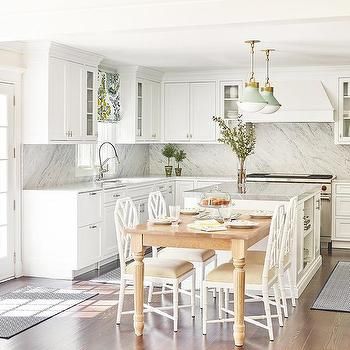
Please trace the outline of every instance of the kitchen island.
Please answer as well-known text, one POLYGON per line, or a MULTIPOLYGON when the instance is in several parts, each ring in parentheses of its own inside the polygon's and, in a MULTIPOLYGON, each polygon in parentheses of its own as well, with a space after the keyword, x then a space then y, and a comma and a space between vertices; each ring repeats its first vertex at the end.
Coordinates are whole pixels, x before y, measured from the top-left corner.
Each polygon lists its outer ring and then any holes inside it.
MULTIPOLYGON (((287 294, 290 293, 290 288, 293 288, 295 295, 299 296, 304 290, 321 265, 322 261, 320 253, 320 186, 312 184, 290 183, 248 182, 246 186, 246 193, 239 193, 236 182, 226 182, 221 184, 192 190, 184 192, 184 203, 187 208, 197 206, 203 193, 212 191, 225 192, 230 194, 233 204, 232 211, 243 212, 247 210, 273 210, 278 205, 282 204, 287 205, 290 199, 294 197, 298 197, 297 212, 297 219, 294 231, 294 235, 292 251, 292 262, 293 282, 291 287, 286 283, 288 287, 287 294)), ((264 250, 266 247, 266 238, 251 248, 253 250, 264 250)), ((218 252, 218 259, 219 263, 226 261, 227 257, 224 252, 218 252)))

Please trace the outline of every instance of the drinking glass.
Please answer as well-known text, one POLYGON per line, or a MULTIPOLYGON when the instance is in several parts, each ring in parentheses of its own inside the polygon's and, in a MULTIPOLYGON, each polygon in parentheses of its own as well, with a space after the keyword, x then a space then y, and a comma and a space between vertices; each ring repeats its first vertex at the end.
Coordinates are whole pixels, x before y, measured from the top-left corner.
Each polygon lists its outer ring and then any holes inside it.
POLYGON ((177 225, 180 218, 180 206, 171 206, 173 205, 169 206, 169 214, 170 218, 174 220, 173 224, 176 225, 177 225))

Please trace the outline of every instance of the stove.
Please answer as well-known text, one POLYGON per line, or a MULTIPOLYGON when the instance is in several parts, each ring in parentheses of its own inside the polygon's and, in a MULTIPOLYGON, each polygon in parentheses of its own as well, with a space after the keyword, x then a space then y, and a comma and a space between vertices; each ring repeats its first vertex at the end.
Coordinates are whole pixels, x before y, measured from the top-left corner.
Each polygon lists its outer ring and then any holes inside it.
POLYGON ((321 246, 327 245, 330 251, 332 247, 331 242, 332 211, 332 182, 336 177, 335 175, 325 174, 303 174, 281 173, 253 173, 247 175, 247 182, 269 182, 306 183, 320 184, 321 197, 321 246))
POLYGON ((322 184, 325 183, 329 184, 335 179, 335 175, 325 174, 303 174, 281 173, 252 173, 247 175, 247 181, 252 182, 289 182, 294 183, 292 182, 299 183, 318 183, 322 184))

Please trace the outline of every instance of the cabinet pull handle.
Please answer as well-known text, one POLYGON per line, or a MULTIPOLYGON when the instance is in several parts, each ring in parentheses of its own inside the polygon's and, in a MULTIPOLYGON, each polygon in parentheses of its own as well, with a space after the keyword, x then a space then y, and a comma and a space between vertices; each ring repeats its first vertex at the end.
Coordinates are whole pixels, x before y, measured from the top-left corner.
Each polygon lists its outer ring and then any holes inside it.
POLYGON ((90 229, 94 229, 97 228, 97 225, 90 225, 89 227, 90 229))
POLYGON ((98 194, 95 192, 90 192, 89 195, 92 196, 98 194))
POLYGON ((317 205, 316 203, 316 209, 319 210, 320 210, 320 199, 317 199, 316 201, 317 205))
POLYGON ((190 138, 192 138, 192 134, 190 134, 190 138))
POLYGON ((114 194, 113 197, 114 198, 120 197, 120 195, 118 194, 114 194))

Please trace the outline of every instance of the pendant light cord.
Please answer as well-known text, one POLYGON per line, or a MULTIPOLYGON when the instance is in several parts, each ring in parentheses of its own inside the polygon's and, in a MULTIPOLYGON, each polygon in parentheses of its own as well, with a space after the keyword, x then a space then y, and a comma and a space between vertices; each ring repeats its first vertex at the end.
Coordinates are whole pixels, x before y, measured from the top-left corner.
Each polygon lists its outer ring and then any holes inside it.
POLYGON ((269 87, 270 86, 269 69, 270 54, 270 50, 268 49, 265 50, 266 56, 266 76, 265 87, 269 87))
POLYGON ((250 63, 251 75, 249 80, 250 82, 254 82, 255 81, 254 72, 254 48, 255 42, 253 41, 250 42, 251 50, 251 59, 250 63))

